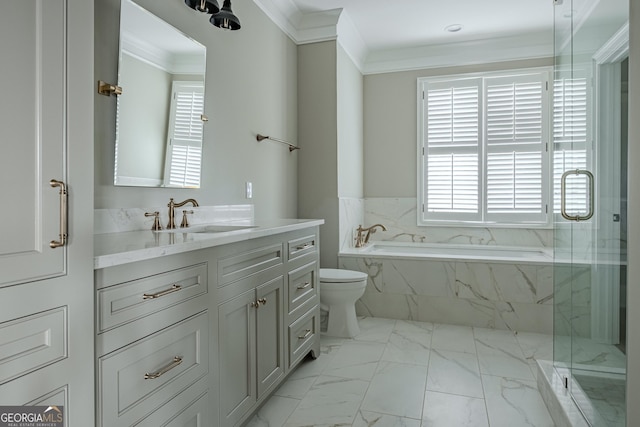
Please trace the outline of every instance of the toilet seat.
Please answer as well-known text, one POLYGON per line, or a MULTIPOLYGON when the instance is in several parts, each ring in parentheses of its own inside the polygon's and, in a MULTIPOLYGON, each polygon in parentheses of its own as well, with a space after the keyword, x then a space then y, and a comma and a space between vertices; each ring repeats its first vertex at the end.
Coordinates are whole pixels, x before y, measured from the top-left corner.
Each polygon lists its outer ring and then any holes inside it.
POLYGON ((329 283, 347 283, 360 282, 367 279, 368 275, 365 273, 357 271, 339 269, 323 268, 319 268, 319 274, 320 282, 329 283))

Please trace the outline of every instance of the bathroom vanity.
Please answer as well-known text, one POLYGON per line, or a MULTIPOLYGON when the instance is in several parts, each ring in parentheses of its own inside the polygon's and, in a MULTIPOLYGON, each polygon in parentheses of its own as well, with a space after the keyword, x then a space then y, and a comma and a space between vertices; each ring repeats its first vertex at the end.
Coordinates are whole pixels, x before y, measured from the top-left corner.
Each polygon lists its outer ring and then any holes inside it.
POLYGON ((278 220, 237 229, 191 227, 194 232, 140 231, 95 235, 96 367, 96 426, 127 425, 162 425, 237 426, 245 421, 307 354, 319 355, 318 230, 321 220, 278 220))

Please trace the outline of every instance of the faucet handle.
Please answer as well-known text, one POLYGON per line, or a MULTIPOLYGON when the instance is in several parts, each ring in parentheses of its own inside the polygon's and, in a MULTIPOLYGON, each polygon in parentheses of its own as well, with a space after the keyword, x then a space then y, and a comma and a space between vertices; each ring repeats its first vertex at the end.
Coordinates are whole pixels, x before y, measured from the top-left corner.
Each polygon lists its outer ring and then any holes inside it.
POLYGON ((188 219, 187 218, 187 214, 192 214, 195 212, 192 210, 183 210, 183 216, 180 228, 184 228, 189 227, 188 219))
POLYGON ((154 212, 148 212, 144 214, 146 218, 147 217, 153 216, 154 217, 154 221, 153 225, 151 229, 154 231, 162 230, 162 226, 161 226, 159 217, 159 213, 160 212, 156 211, 154 212))

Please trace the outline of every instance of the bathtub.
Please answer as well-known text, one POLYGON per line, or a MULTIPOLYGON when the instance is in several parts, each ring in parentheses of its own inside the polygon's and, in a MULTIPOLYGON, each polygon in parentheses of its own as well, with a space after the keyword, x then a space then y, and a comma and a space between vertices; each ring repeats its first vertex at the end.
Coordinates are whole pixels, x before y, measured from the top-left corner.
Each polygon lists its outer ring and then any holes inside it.
POLYGON ((374 242, 363 248, 352 248, 341 251, 340 256, 351 256, 373 258, 429 259, 444 261, 481 262, 502 263, 533 264, 549 264, 553 262, 553 253, 551 249, 541 248, 501 246, 475 245, 427 244, 403 242, 374 242))
POLYGON ((339 268, 361 271, 370 275, 364 296, 356 304, 356 311, 358 315, 461 325, 542 333, 552 333, 553 305, 553 251, 547 248, 475 245, 431 244, 376 241, 363 248, 345 248, 339 254, 339 268))

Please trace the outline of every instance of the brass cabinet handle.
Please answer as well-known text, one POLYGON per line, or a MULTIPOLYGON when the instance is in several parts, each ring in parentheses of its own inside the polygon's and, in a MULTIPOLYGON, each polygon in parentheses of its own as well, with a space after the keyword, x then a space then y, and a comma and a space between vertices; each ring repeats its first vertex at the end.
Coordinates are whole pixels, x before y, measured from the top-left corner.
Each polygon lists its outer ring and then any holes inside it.
POLYGON ((259 300, 258 298, 258 303, 264 305, 266 305, 267 301, 267 299, 265 298, 260 298, 259 300))
POLYGON ((176 367, 182 363, 183 359, 183 358, 179 356, 175 356, 172 361, 172 362, 168 364, 155 373, 145 373, 144 377, 145 381, 147 379, 155 379, 160 377, 164 374, 168 372, 176 367))
POLYGON ((306 329, 305 334, 302 336, 298 336, 299 341, 300 340, 303 340, 307 338, 311 335, 312 331, 311 329, 306 329))
POLYGON ((307 249, 311 247, 313 247, 313 243, 306 243, 302 245, 296 247, 296 250, 303 250, 307 249))
POLYGON ((253 301, 250 303, 250 307, 255 308, 259 308, 259 302, 257 301, 253 301))
POLYGON ((143 298, 144 300, 157 298, 176 292, 181 290, 182 289, 181 285, 177 284, 172 284, 171 288, 152 294, 143 294, 143 298))
POLYGON ((66 245, 66 241, 68 237, 67 232, 67 217, 68 213, 67 208, 67 201, 68 195, 65 183, 51 178, 50 183, 50 187, 60 187, 59 196, 60 194, 60 224, 59 228, 60 232, 59 236, 59 240, 53 240, 49 243, 51 248, 56 248, 61 247, 66 245))
POLYGON ((299 290, 303 290, 309 288, 311 286, 311 282, 306 282, 302 285, 298 285, 297 288, 299 290))
POLYGON ((594 176, 590 171, 577 169, 575 170, 569 170, 563 173, 561 180, 561 213, 562 217, 568 220, 578 222, 590 219, 594 214, 594 176), (589 210, 585 216, 578 215, 571 215, 566 212, 566 180, 569 175, 584 175, 587 177, 589 185, 589 210))

